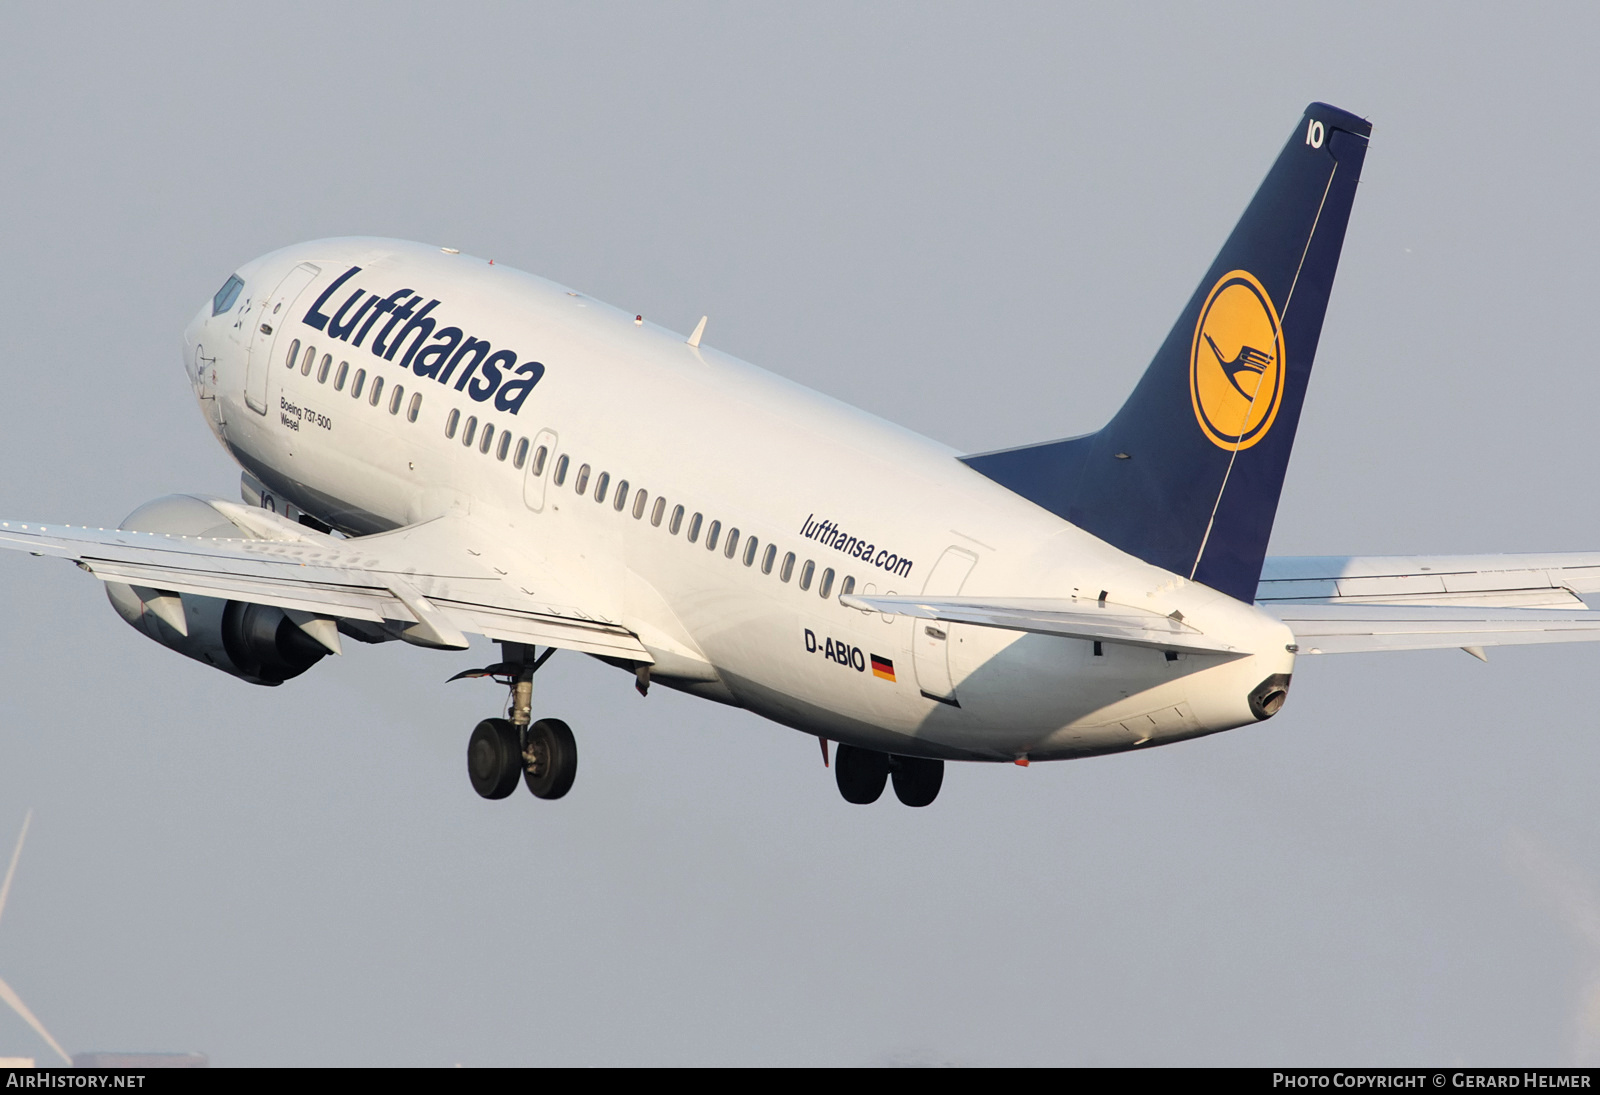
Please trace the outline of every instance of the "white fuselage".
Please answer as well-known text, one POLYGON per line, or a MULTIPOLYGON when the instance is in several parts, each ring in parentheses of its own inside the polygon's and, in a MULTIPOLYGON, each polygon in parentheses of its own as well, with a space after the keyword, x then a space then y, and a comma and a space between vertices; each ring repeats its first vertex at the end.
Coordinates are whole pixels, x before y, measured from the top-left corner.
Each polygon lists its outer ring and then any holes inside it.
POLYGON ((354 536, 456 513, 495 530, 537 571, 580 593, 578 608, 624 623, 653 655, 655 681, 734 704, 818 736, 893 753, 973 760, 1056 759, 1164 743, 1257 721, 1246 696, 1267 677, 1292 671, 1289 629, 1251 606, 1123 553, 967 468, 953 450, 545 280, 438 248, 381 239, 336 239, 290 247, 243 266, 239 300, 215 317, 209 303, 186 331, 185 363, 212 429, 244 467, 280 499, 354 536), (1233 656, 1195 655, 865 612, 839 603, 847 578, 856 592, 1096 599, 1170 613, 1245 653, 1233 656), (468 354, 444 383, 402 363, 426 338, 447 341, 446 328, 516 354, 467 376, 468 354), (432 326, 397 346, 401 330, 433 301, 432 326), (313 305, 351 267, 360 267, 312 313, 313 305), (410 313, 401 320, 370 305, 374 299, 410 313), (337 339, 364 302, 372 310, 337 339), (363 293, 336 323, 335 313, 358 291, 363 293))

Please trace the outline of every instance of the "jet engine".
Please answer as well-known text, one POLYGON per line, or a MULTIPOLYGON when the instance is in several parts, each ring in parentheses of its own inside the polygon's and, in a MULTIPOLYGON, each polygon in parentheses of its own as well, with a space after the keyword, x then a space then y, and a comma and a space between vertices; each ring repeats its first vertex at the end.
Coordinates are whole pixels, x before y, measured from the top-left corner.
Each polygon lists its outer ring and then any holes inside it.
MULTIPOLYGON (((304 672, 323 657, 340 649, 335 620, 276 607, 110 582, 105 583, 108 598, 119 615, 133 627, 164 646, 254 684, 275 686, 304 672)), ((261 534, 243 526, 205 498, 171 494, 137 508, 118 526, 124 530, 214 538, 259 539, 261 534)))

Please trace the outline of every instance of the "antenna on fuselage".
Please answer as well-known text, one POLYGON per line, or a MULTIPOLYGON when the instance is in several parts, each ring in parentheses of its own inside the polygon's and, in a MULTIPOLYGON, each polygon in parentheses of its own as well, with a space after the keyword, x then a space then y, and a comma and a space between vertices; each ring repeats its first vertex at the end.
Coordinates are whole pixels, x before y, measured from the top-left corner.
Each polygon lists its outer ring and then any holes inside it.
POLYGON ((705 330, 708 318, 707 316, 702 316, 697 326, 687 340, 687 345, 693 348, 698 348, 705 330))

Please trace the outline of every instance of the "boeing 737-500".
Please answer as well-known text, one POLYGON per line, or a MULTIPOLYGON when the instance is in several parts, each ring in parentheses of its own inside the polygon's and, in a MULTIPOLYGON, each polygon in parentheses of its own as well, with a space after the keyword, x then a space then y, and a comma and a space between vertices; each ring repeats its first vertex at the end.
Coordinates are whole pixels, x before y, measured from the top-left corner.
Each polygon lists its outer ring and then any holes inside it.
POLYGON ((687 339, 562 286, 446 248, 374 238, 329 239, 285 248, 238 267, 185 330, 182 358, 205 422, 242 469, 242 502, 176 494, 141 505, 115 529, 0 521, 3 546, 70 559, 104 582, 116 612, 154 641, 253 684, 280 686, 353 641, 464 650, 472 633, 501 644, 498 662, 472 671, 509 687, 506 716, 483 719, 468 737, 468 773, 479 795, 503 799, 522 781, 539 798, 560 798, 573 784, 578 750, 564 722, 534 716, 534 675, 555 649, 581 651, 627 672, 640 692, 655 684, 741 707, 820 739, 845 800, 872 803, 890 782, 902 803, 925 806, 938 794, 947 760, 1030 763, 1150 747, 1268 720, 1283 706, 1298 655, 1600 639, 1600 617, 1579 596, 1600 588, 1600 556, 1266 559, 1267 546, 1371 129, 1347 111, 1311 104, 1123 408, 1096 434, 967 456, 702 345, 705 320, 687 339))

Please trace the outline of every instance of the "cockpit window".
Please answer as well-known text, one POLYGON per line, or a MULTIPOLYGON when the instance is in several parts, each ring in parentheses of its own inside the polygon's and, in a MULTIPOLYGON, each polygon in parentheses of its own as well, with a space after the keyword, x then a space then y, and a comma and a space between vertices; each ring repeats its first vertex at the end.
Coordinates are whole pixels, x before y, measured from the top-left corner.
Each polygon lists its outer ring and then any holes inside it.
POLYGON ((244 284, 243 280, 235 274, 230 276, 226 283, 218 290, 213 299, 213 315, 219 315, 229 310, 237 299, 244 284))

